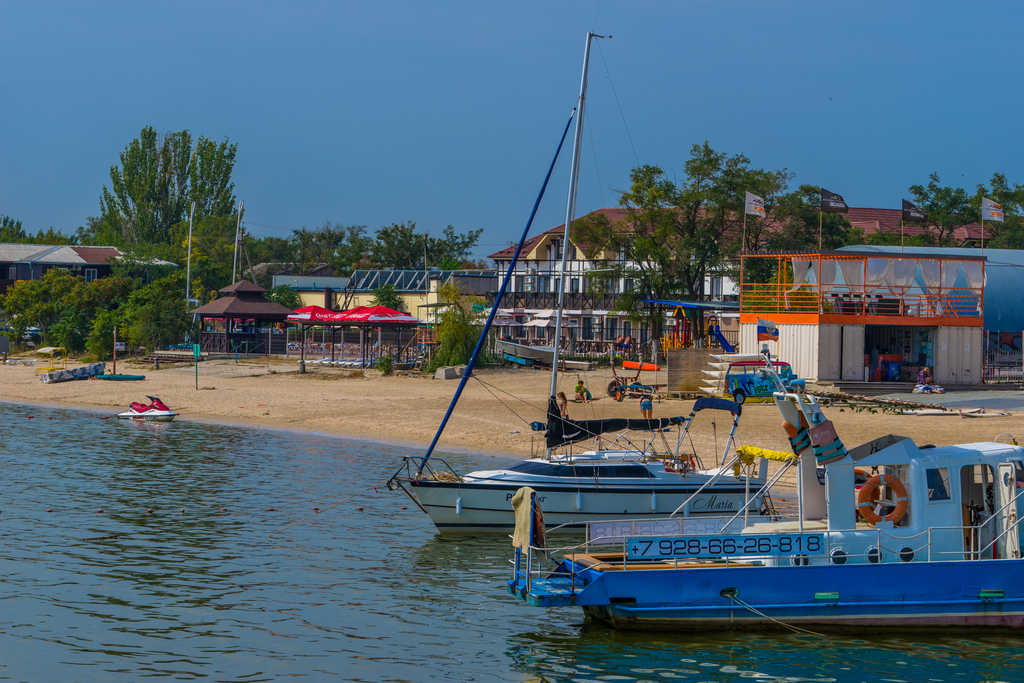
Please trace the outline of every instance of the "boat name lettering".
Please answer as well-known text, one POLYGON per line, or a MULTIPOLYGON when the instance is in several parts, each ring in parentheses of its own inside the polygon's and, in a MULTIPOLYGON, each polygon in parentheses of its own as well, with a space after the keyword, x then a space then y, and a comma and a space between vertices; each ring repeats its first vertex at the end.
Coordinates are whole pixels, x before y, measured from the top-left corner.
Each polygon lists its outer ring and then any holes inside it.
POLYGON ((626 547, 628 560, 764 555, 821 554, 826 550, 823 534, 772 534, 767 535, 651 537, 627 539, 626 547))
POLYGON ((714 494, 707 497, 699 497, 690 504, 691 511, 703 511, 707 510, 720 511, 735 511, 735 502, 731 500, 719 500, 718 494, 714 494))
MULTIPOLYGON (((536 496, 536 501, 542 503, 546 501, 546 496, 536 496)), ((506 496, 506 501, 510 501, 516 493, 508 493, 506 496)))

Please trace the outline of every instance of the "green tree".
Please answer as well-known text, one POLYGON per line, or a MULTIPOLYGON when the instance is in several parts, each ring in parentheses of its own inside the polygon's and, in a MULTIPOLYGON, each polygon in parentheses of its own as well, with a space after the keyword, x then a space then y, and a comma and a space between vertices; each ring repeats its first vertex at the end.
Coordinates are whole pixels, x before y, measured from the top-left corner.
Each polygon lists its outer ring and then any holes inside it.
POLYGON ((373 306, 382 306, 400 311, 404 311, 405 302, 402 298, 393 284, 388 283, 382 285, 377 289, 373 291, 373 296, 370 301, 373 306))
POLYGON ((682 287, 677 258, 675 227, 677 216, 678 190, 658 166, 644 165, 631 170, 631 188, 620 197, 620 205, 627 209, 626 220, 612 224, 604 214, 591 214, 572 223, 570 238, 574 244, 585 245, 585 255, 592 260, 607 256, 607 279, 614 280, 624 279, 628 284, 619 299, 618 310, 627 312, 633 321, 660 329, 660 315, 650 317, 640 300, 647 298, 669 299, 675 297, 682 287), (620 254, 624 257, 620 260, 613 257, 620 254))
POLYGON ((192 138, 188 129, 159 136, 153 128, 146 126, 120 155, 120 166, 115 165, 110 168, 111 188, 103 187, 100 201, 102 213, 100 221, 107 233, 119 233, 123 244, 148 243, 169 243, 171 226, 187 218, 191 202, 196 201, 198 215, 226 216, 232 213, 234 204, 233 185, 230 180, 237 146, 225 141, 218 145, 200 136, 193 149, 192 138))
POLYGON ((428 365, 427 372, 435 372, 438 367, 464 364, 468 362, 482 331, 482 325, 479 320, 480 316, 473 305, 481 302, 481 298, 462 294, 455 283, 449 282, 440 286, 438 290, 439 301, 445 305, 441 311, 437 327, 438 347, 432 360, 428 365))
POLYGON ((297 292, 284 283, 269 290, 266 298, 292 310, 302 307, 302 302, 297 292))
POLYGON ((2 301, 2 307, 10 317, 10 322, 16 339, 21 339, 28 328, 37 326, 43 339, 47 339, 51 327, 60 320, 63 312, 63 303, 68 295, 76 291, 83 279, 66 271, 54 268, 47 271, 41 279, 16 281, 8 290, 2 301))
POLYGON ((988 187, 978 184, 973 202, 980 214, 981 197, 991 198, 1002 206, 1004 214, 1004 222, 986 221, 985 226, 992 238, 986 241, 984 245, 996 248, 1020 249, 1024 247, 1024 185, 1011 184, 1003 173, 995 173, 992 178, 988 187))
POLYGON ((931 173, 928 185, 915 185, 908 188, 917 206, 925 212, 927 217, 925 224, 934 237, 934 243, 938 246, 949 246, 955 243, 954 234, 958 228, 980 221, 980 198, 972 197, 965 189, 940 185, 940 179, 937 173, 931 173))
POLYGON ((425 233, 420 234, 416 232, 416 223, 411 221, 394 224, 380 228, 375 234, 375 238, 369 251, 369 263, 378 268, 402 270, 416 270, 424 268, 424 257, 428 267, 439 267, 443 263, 457 263, 461 265, 468 260, 482 233, 482 229, 472 230, 466 233, 456 233, 455 228, 449 224, 443 231, 442 237, 434 238, 425 233))
POLYGON ((55 268, 47 271, 41 279, 15 282, 1 302, 10 319, 16 338, 20 339, 28 327, 38 327, 43 337, 48 342, 76 352, 85 348, 86 339, 93 327, 95 318, 99 311, 116 309, 125 301, 134 284, 131 279, 113 276, 86 283, 82 277, 55 268))
POLYGON ((126 325, 126 338, 134 345, 143 346, 150 350, 181 342, 191 327, 184 297, 185 273, 177 272, 132 291, 120 314, 126 325))
POLYGON ((23 242, 26 236, 25 232, 22 228, 22 221, 14 219, 7 215, 0 215, 0 243, 16 243, 23 242))
POLYGON ((847 245, 863 242, 863 230, 852 226, 845 214, 820 212, 821 190, 817 185, 803 184, 795 191, 780 198, 778 210, 781 222, 781 229, 765 242, 770 250, 791 251, 816 250, 820 247, 826 250, 834 250, 847 245))

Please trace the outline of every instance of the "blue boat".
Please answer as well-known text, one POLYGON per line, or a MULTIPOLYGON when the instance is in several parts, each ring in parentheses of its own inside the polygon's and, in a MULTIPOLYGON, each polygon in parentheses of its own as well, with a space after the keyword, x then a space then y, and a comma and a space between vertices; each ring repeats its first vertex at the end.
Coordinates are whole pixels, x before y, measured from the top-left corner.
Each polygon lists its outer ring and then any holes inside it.
MULTIPOLYGON (((1024 449, 1013 443, 991 442, 920 448, 907 438, 890 434, 847 450, 813 396, 777 391, 773 396, 794 450, 784 468, 796 466, 799 504, 795 519, 754 517, 743 524, 739 514, 703 531, 690 520, 677 518, 588 524, 586 542, 568 549, 545 548, 543 527, 529 523, 543 513, 531 495, 519 496, 514 571, 507 590, 535 606, 580 606, 589 617, 616 628, 652 630, 765 629, 822 630, 856 632, 874 628, 1021 627, 1024 623, 1024 569, 1018 528, 1024 507, 1024 449), (855 468, 871 476, 858 491, 855 487, 855 468), (555 570, 542 567, 552 554, 555 570)), ((739 462, 753 460, 758 449, 739 449, 739 462)))

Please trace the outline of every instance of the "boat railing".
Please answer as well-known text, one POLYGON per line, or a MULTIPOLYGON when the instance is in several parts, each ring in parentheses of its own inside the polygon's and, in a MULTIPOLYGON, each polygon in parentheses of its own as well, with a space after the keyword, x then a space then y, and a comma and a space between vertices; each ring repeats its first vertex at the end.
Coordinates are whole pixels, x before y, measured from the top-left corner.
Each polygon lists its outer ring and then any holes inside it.
MULTIPOLYGON (((1024 518, 1015 519, 982 548, 964 547, 964 537, 979 538, 982 531, 1004 520, 997 515, 1024 496, 1023 489, 1015 498, 981 524, 969 526, 932 527, 914 534, 898 534, 889 529, 875 527, 875 542, 859 553, 849 552, 850 533, 869 531, 864 529, 829 530, 794 532, 790 536, 814 534, 824 538, 823 548, 816 554, 798 553, 789 556, 789 562, 795 566, 812 564, 811 557, 823 558, 828 564, 843 564, 858 560, 874 564, 885 563, 888 557, 903 562, 913 562, 923 555, 928 562, 949 559, 972 561, 984 559, 1020 559, 1020 547, 1009 548, 1004 557, 984 558, 984 554, 1002 539, 1017 531, 1024 518), (934 537, 945 533, 956 537, 953 542, 934 537)), ((569 578, 572 592, 582 583, 576 576, 603 566, 629 568, 631 561, 627 546, 631 539, 650 537, 672 538, 682 536, 693 538, 740 534, 731 525, 737 521, 720 517, 661 520, 614 520, 588 523, 588 537, 591 525, 617 525, 614 535, 589 537, 582 543, 557 547, 531 545, 522 551, 516 548, 513 579, 524 582, 529 593, 534 579, 542 578, 551 571, 543 568, 543 561, 558 555, 564 558, 599 549, 606 552, 609 545, 620 545, 621 558, 584 565, 576 561, 563 566, 564 577, 569 578), (712 524, 702 532, 695 527, 699 524, 712 524), (682 528, 683 522, 694 531, 682 528)), ((765 559, 774 558, 777 563, 784 560, 785 555, 749 554, 731 555, 696 554, 690 557, 677 556, 636 560, 631 562, 649 565, 653 561, 663 563, 665 569, 678 568, 681 561, 718 562, 720 567, 767 565, 765 559)), ((746 527, 748 533, 742 536, 758 537, 755 527, 746 527)), ((767 536, 787 535, 775 529, 762 535, 767 536)))
MULTIPOLYGON (((456 472, 446 461, 435 456, 424 466, 424 470, 432 478, 441 481, 453 481, 464 482, 463 477, 456 472), (431 462, 443 465, 447 472, 443 471, 439 472, 430 464, 431 462)), ((420 458, 413 458, 407 456, 403 458, 403 466, 399 471, 405 470, 406 478, 411 479, 419 479, 423 477, 418 472, 415 476, 411 470, 411 465, 413 460, 418 462, 420 458)))

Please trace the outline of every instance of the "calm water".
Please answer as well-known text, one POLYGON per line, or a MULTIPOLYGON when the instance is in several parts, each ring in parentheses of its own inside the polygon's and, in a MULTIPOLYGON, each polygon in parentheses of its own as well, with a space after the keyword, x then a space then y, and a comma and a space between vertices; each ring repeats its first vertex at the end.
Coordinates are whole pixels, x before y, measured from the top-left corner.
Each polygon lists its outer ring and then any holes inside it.
MULTIPOLYGON (((335 680, 370 681, 741 681, 1024 681, 1023 638, 1013 634, 962 636, 899 635, 863 640, 784 635, 676 637, 622 634, 586 624, 577 609, 543 610, 526 606, 506 593, 508 538, 442 538, 403 494, 371 491, 279 535, 270 532, 386 478, 397 466, 396 455, 413 452, 378 444, 188 423, 127 423, 82 412, 0 404, 0 456, 5 477, 0 492, 3 582, 0 593, 0 681, 135 681, 153 678, 220 681, 335 680)), ((487 456, 449 458, 463 467, 485 464, 487 456)))

